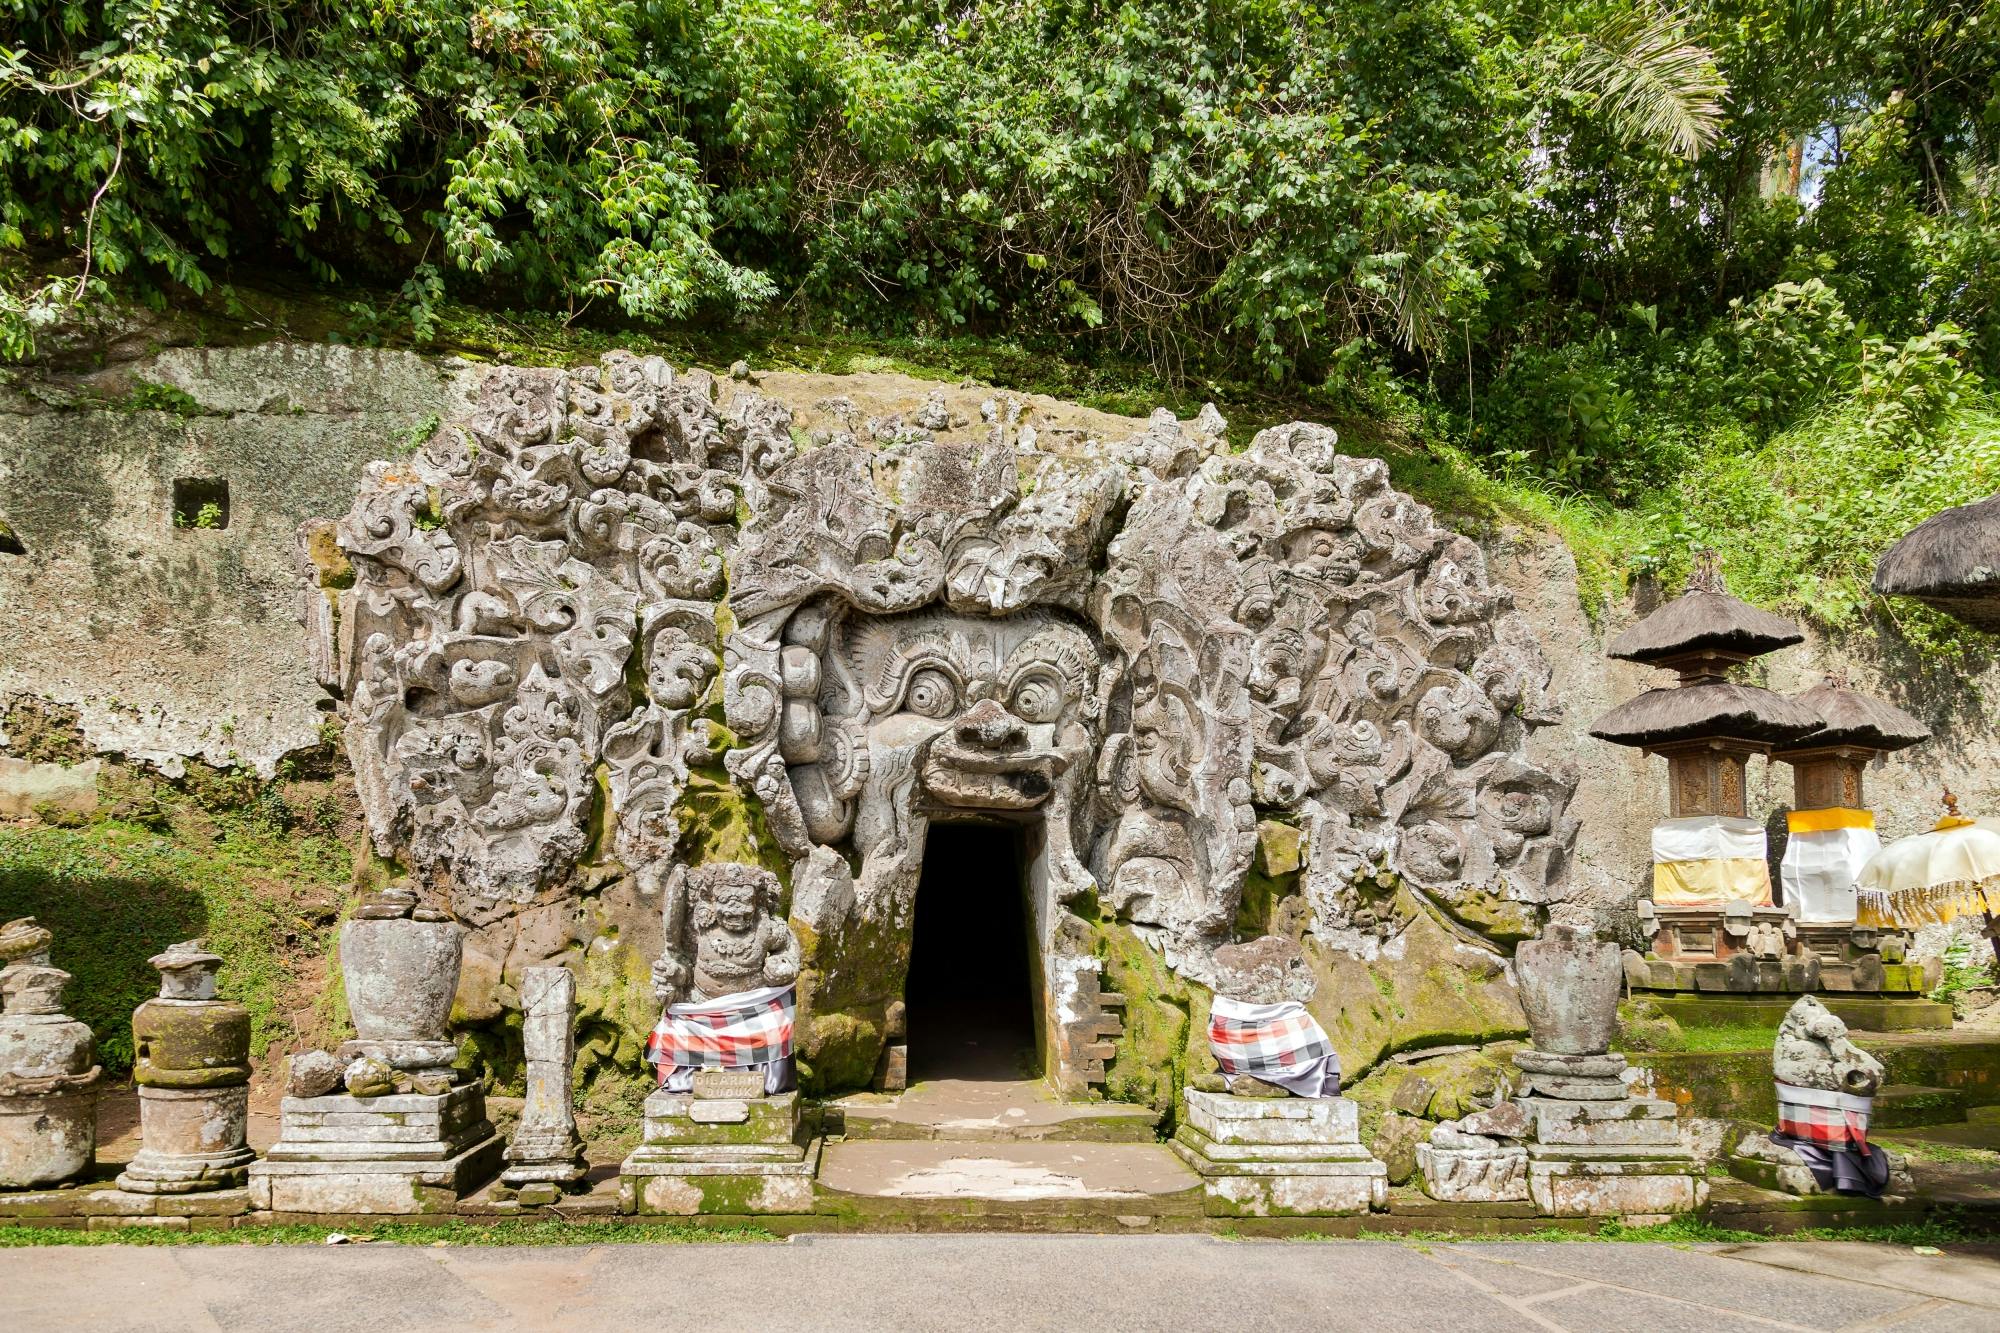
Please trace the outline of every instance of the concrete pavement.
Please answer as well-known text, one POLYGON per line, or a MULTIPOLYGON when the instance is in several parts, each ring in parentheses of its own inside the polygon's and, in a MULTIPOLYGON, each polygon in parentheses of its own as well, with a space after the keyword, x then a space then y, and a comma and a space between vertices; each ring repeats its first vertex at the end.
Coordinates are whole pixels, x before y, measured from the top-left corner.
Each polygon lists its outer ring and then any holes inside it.
POLYGON ((183 1246, 0 1249, 0 1325, 9 1330, 266 1330, 311 1333, 504 1330, 1003 1329, 1121 1330, 1322 1329, 1569 1330, 1578 1333, 1894 1328, 1899 1333, 2000 1330, 2000 1246, 1966 1246, 1936 1257, 1889 1245, 1771 1243, 1745 1246, 1519 1242, 1448 1245, 1384 1242, 1231 1241, 1199 1236, 930 1236, 798 1237, 785 1244, 413 1248, 382 1244, 335 1247, 183 1246))

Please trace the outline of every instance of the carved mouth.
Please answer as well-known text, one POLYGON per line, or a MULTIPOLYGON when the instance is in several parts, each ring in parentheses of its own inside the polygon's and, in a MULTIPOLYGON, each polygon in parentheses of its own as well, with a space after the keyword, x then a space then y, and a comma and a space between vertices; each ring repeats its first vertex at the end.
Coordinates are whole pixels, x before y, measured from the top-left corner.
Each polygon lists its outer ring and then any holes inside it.
POLYGON ((928 747, 921 766, 922 779, 930 794, 941 803, 962 808, 1025 810, 1041 804, 1051 795, 1056 777, 1069 766, 1066 757, 1055 751, 988 752, 959 745, 941 735, 928 747))

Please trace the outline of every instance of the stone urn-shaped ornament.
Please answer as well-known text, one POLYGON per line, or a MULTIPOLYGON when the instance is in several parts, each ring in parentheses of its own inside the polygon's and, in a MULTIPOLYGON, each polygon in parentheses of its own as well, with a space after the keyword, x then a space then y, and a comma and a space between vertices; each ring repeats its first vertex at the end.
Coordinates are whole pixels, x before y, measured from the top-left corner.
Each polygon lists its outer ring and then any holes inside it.
POLYGON ((88 1026, 61 1013, 63 992, 71 975, 45 963, 25 961, 0 970, 0 1136, 0 1188, 32 1188, 58 1184, 82 1176, 94 1162, 96 1102, 101 1071, 94 1061, 93 1041, 88 1026))
POLYGON ((462 955, 463 929, 441 912, 416 906, 416 895, 407 888, 393 887, 369 899, 342 929, 340 949, 345 991, 357 1039, 343 1043, 337 1054, 343 1065, 364 1058, 376 1058, 396 1070, 432 1074, 448 1072, 458 1057, 458 1045, 449 1037, 449 1019, 458 984, 462 955))
POLYGON ((1520 944, 1514 958, 1515 980, 1537 1052, 1562 1055, 1598 1055, 1608 1052, 1616 1033, 1617 1007, 1624 978, 1621 951, 1614 942, 1597 939, 1589 928, 1553 922, 1539 938, 1520 944))
POLYGON ((121 1189, 143 1193, 186 1193, 240 1186, 254 1154, 246 1144, 251 1019, 245 1006, 217 997, 217 973, 223 960, 195 940, 176 944, 148 961, 161 972, 160 994, 133 1011, 134 1081, 138 1084, 143 1146, 117 1181, 121 1189))

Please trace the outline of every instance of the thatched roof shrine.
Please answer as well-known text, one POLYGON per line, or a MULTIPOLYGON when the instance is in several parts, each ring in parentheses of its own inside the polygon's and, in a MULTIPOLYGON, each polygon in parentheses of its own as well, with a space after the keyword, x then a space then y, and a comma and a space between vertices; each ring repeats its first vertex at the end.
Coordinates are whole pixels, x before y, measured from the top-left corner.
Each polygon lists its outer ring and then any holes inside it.
POLYGON ((1836 746, 1850 746, 1883 751, 1901 750, 1929 738, 1931 733, 1918 719, 1894 705, 1853 690, 1831 676, 1821 684, 1795 697, 1792 701, 1807 708, 1823 721, 1821 728, 1784 748, 1791 749, 1817 749, 1836 746))
POLYGON ((2000 632, 2000 495, 1970 504, 1944 510, 1916 527, 1886 552, 1876 567, 1872 586, 1878 594, 1910 596, 1984 631, 2000 632))
POLYGON ((1823 720, 1810 707, 1760 687, 1720 680, 1651 689, 1601 716, 1591 729, 1591 736, 1616 744, 1650 748, 1675 742, 1718 737, 1770 744, 1795 743, 1820 728, 1823 720))
POLYGON ((1803 633, 1791 621, 1752 606, 1728 594, 1719 571, 1712 561, 1704 561, 1692 576, 1686 591, 1613 639, 1606 652, 1613 658, 1669 667, 1703 658, 1741 661, 1803 641, 1803 633))

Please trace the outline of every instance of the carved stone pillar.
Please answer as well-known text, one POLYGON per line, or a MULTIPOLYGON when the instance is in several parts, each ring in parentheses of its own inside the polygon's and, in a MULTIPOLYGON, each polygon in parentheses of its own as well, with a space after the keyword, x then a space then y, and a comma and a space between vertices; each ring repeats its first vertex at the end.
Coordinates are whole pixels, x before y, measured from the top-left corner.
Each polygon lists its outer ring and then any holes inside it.
POLYGON ((524 1023, 523 1038, 526 1067, 525 1105, 504 1159, 509 1163, 502 1175, 503 1184, 518 1188, 517 1199, 526 1204, 553 1203, 562 1190, 582 1183, 586 1169, 572 1104, 571 1083, 575 1051, 574 1033, 575 979, 566 967, 552 966, 524 969, 520 990, 524 1023))

